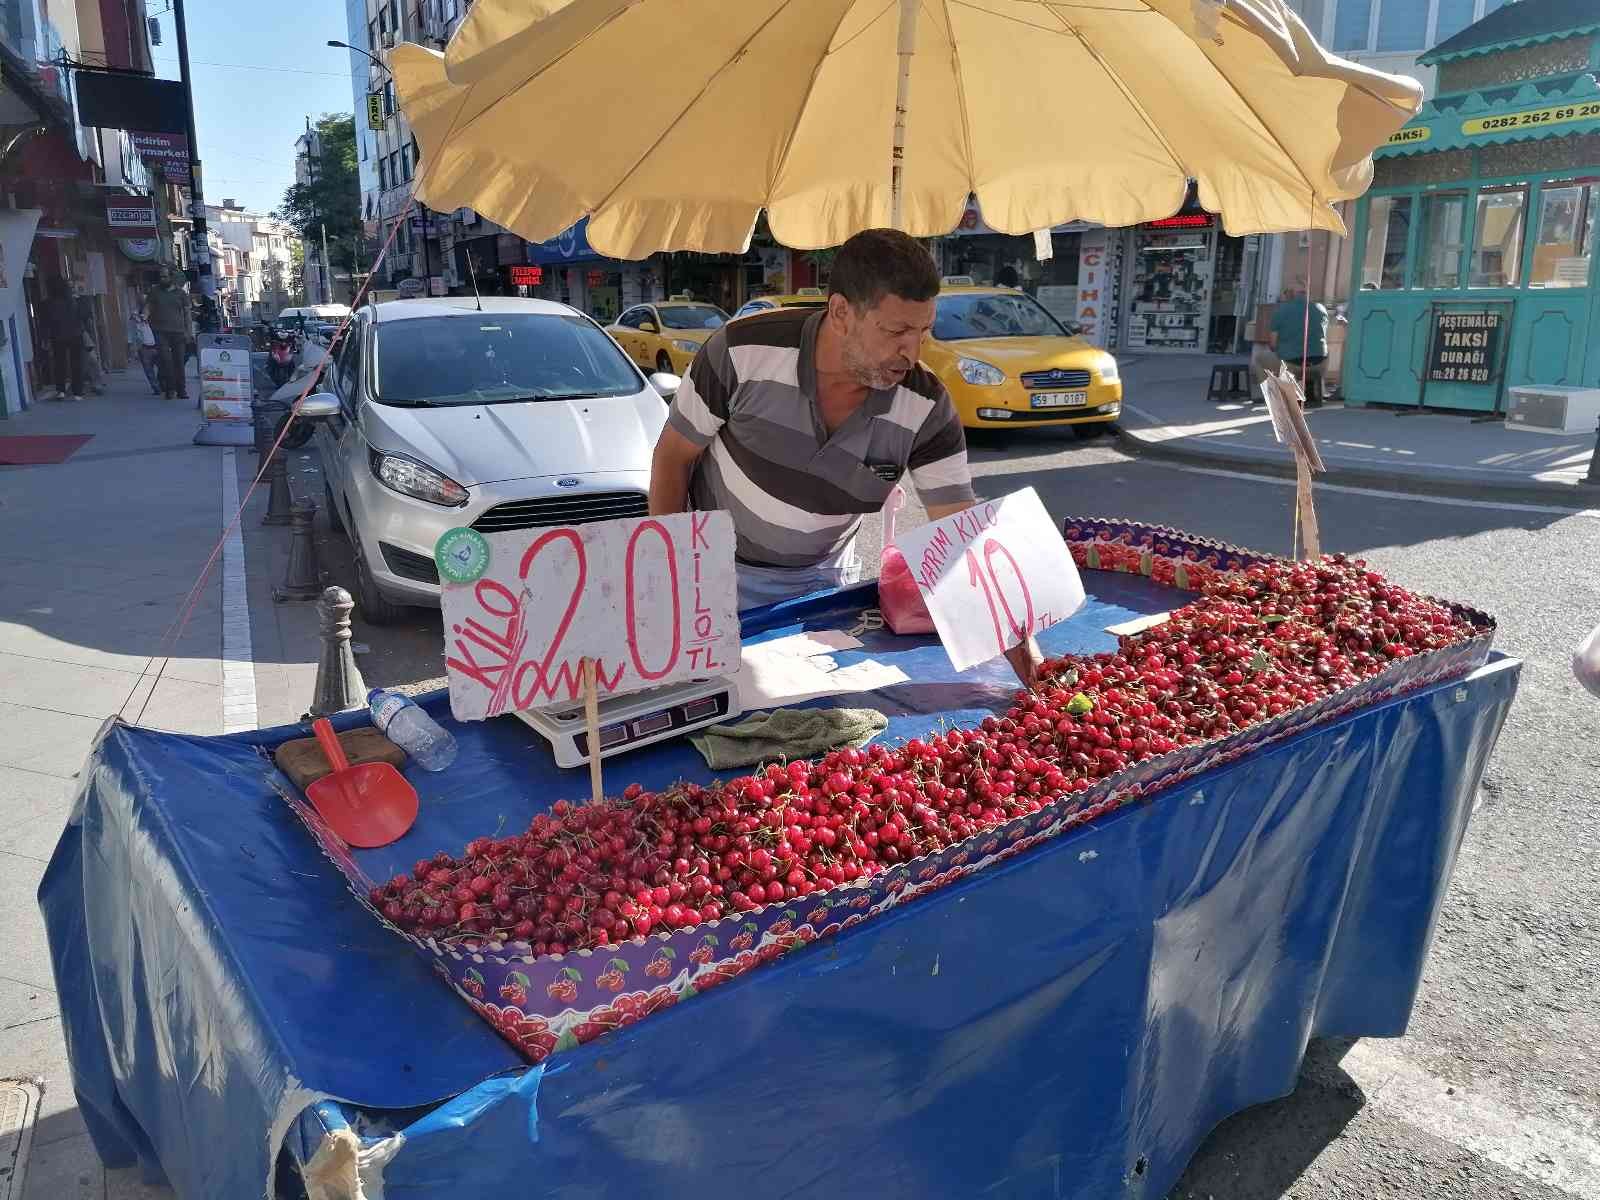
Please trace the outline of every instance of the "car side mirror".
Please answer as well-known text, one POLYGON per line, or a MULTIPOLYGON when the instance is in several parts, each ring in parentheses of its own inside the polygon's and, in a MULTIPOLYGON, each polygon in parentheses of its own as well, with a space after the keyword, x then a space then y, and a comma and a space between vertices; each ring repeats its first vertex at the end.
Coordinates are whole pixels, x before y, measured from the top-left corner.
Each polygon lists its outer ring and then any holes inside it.
POLYGON ((341 410, 339 399, 334 395, 326 392, 320 392, 308 396, 300 402, 297 411, 298 416, 305 419, 323 419, 338 416, 341 410))
POLYGON ((637 327, 638 331, 643 333, 658 334, 660 331, 659 327, 654 321, 643 321, 637 327))
POLYGON ((674 398, 681 385, 681 377, 675 374, 659 372, 649 375, 649 382, 666 401, 674 398))

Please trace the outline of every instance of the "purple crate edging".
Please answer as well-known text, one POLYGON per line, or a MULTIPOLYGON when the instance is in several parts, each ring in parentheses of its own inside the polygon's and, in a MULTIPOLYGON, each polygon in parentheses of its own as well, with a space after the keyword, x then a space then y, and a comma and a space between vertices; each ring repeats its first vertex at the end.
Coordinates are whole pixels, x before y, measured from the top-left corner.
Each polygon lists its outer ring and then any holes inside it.
MULTIPOLYGON (((371 904, 368 893, 374 887, 341 840, 281 776, 274 783, 368 912, 430 960, 440 977, 530 1060, 536 1061, 682 1001, 809 942, 824 938, 1060 835, 1102 815, 1324 722, 1423 686, 1468 673, 1487 661, 1495 623, 1480 611, 1448 605, 1485 632, 1467 641, 1397 661, 1374 678, 1239 732, 1143 761, 1028 816, 1020 817, 940 851, 895 866, 867 880, 835 886, 824 893, 733 915, 686 930, 656 934, 604 948, 534 958, 525 943, 505 944, 419 938, 393 925, 371 904)), ((1137 559, 1122 556, 1128 567, 1174 586, 1180 564, 1196 563, 1218 572, 1244 569, 1274 558, 1168 528, 1118 520, 1070 519, 1062 522, 1068 544, 1137 548, 1137 559), (1163 580, 1166 562, 1173 564, 1173 580, 1163 580)))

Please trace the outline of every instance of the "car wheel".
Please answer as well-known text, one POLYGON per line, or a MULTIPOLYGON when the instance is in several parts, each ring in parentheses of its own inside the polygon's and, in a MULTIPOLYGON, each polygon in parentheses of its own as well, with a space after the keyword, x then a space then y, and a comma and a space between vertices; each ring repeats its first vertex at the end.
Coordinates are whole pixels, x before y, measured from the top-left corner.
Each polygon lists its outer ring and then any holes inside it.
POLYGON ((385 626, 395 624, 405 616, 405 606, 394 602, 383 595, 367 566, 359 537, 352 537, 351 541, 354 548, 356 579, 356 609, 361 618, 370 625, 385 626))
POLYGON ((656 357, 656 371, 663 373, 671 374, 675 373, 674 367, 670 356, 664 351, 659 351, 656 357))
POLYGON ((1102 422, 1093 422, 1095 423, 1072 425, 1072 431, 1076 438, 1087 441, 1100 437, 1107 429, 1107 424, 1102 422))
POLYGON ((330 529, 339 534, 347 536, 343 515, 339 505, 331 489, 331 485, 325 478, 324 483, 325 503, 330 529))

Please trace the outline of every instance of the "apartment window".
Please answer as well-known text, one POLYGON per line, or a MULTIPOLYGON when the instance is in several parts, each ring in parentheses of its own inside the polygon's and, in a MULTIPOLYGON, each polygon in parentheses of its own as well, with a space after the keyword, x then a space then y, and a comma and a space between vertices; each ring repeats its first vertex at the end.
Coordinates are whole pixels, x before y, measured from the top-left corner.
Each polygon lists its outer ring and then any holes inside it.
POLYGON ((385 82, 383 93, 383 100, 385 116, 393 115, 396 110, 396 100, 393 80, 391 79, 385 82))
POLYGON ((1596 205, 1600 200, 1600 182, 1546 184, 1541 191, 1537 229, 1528 282, 1530 287, 1553 288, 1583 287, 1588 285, 1596 219, 1596 205))
POLYGON ((1360 0, 1342 0, 1336 6, 1333 40, 1333 49, 1337 51, 1363 51, 1367 49, 1370 41, 1371 16, 1371 5, 1360 0))
POLYGON ((380 41, 380 25, 379 21, 375 20, 369 23, 369 49, 373 54, 377 54, 381 48, 380 41))
POLYGON ((1321 38, 1325 9, 1325 0, 1288 0, 1288 6, 1299 15, 1314 37, 1321 38))
POLYGON ((395 151, 389 155, 389 173, 392 186, 399 186, 401 183, 400 171, 399 152, 395 151))
POLYGON ((411 157, 413 168, 420 171, 421 161, 420 148, 413 136, 411 143, 411 157))
POLYGON ((1432 44, 1448 39, 1474 22, 1475 0, 1437 0, 1436 33, 1432 44))
POLYGON ((1412 204, 1411 196, 1379 196, 1372 199, 1369 210, 1369 221, 1362 266, 1362 290, 1397 290, 1405 287, 1412 204))
POLYGON ((387 167, 387 161, 380 157, 378 161, 378 172, 380 189, 387 190, 389 186, 387 167))
POLYGON ((1463 193, 1429 195, 1425 198, 1422 213, 1422 252, 1418 286, 1433 289, 1455 289, 1461 286, 1465 247, 1464 243, 1467 211, 1467 196, 1463 193))
POLYGON ((1526 201, 1526 187, 1487 189, 1479 193, 1477 204, 1477 223, 1468 286, 1475 288, 1497 288, 1515 286, 1519 278, 1523 214, 1526 201))
POLYGON ((1376 35, 1376 49, 1380 51, 1420 51, 1428 45, 1427 32, 1429 13, 1429 0, 1381 0, 1378 15, 1376 35))

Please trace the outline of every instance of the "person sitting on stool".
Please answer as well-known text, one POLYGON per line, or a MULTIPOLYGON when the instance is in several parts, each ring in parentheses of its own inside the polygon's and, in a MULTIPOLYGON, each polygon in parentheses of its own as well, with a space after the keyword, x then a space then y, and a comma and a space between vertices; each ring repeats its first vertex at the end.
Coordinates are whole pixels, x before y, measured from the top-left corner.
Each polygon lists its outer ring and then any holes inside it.
POLYGON ((1303 379, 1307 407, 1314 408, 1323 406, 1322 381, 1327 355, 1328 311, 1321 303, 1311 304, 1308 322, 1307 315, 1308 301, 1303 284, 1298 283, 1286 291, 1272 318, 1270 343, 1277 355, 1297 380, 1303 379))

